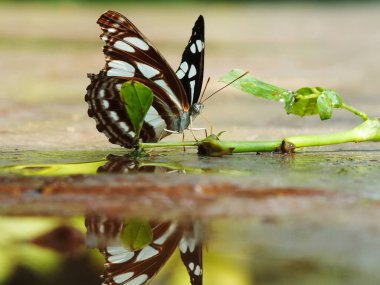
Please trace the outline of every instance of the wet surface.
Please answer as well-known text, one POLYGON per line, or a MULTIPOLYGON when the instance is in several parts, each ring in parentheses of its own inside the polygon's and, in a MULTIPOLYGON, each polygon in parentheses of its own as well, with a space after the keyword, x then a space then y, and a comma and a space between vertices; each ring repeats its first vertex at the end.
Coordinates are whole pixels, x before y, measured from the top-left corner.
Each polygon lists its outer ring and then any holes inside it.
MULTIPOLYGON (((169 221, 150 221, 154 235, 149 249, 142 253, 147 246, 132 252, 123 244, 123 233, 130 220, 117 217, 88 214, 84 217, 66 218, 1 218, 0 225, 8 234, 2 236, 1 258, 8 261, 0 272, 3 284, 25 284, 25 279, 30 284, 59 284, 64 281, 73 284, 101 284, 102 279, 118 281, 130 278, 129 272, 135 272, 133 279, 146 274, 153 277, 154 273, 142 270, 162 266, 162 271, 153 278, 152 284, 190 284, 189 280, 192 272, 203 272, 204 284, 211 284, 217 281, 223 284, 290 284, 375 284, 379 282, 377 261, 380 245, 376 234, 378 231, 370 225, 357 222, 348 227, 346 223, 331 220, 326 224, 326 216, 322 215, 319 219, 308 219, 300 215, 291 217, 243 218, 237 223, 235 219, 214 219, 200 223, 195 220, 169 221), (203 244, 203 271, 196 270, 198 264, 191 265, 185 258, 180 259, 180 254, 189 253, 192 246, 184 246, 184 235, 190 245, 192 237, 196 245, 203 244), (191 235, 183 224, 197 224, 198 230, 191 235), (164 236, 167 243, 159 243, 159 238, 164 236), (143 259, 149 252, 153 259, 143 259), (148 262, 151 266, 139 266, 148 262), (103 271, 103 278, 98 277, 103 271), (132 267, 131 262, 138 266, 132 267)), ((196 259, 201 252, 191 255, 196 259)))
MULTIPOLYGON (((106 261, 110 264, 128 254, 125 247, 115 256, 106 252, 120 246, 121 226, 137 216, 156 225, 163 223, 179 225, 198 223, 197 243, 203 251, 203 268, 205 284, 212 284, 220 279, 220 284, 289 284, 297 283, 316 284, 331 282, 335 284, 377 284, 380 280, 376 272, 380 246, 377 237, 380 225, 374 217, 380 214, 378 190, 379 156, 378 151, 309 151, 291 155, 263 154, 232 155, 219 158, 200 157, 193 151, 164 151, 138 161, 130 160, 122 150, 111 155, 106 151, 82 151, 56 152, 3 150, 6 158, 0 169, 0 211, 3 215, 36 216, 32 222, 29 218, 2 218, 0 222, 22 235, 25 226, 51 220, 50 229, 28 237, 33 253, 41 246, 53 256, 62 273, 47 274, 35 271, 31 265, 10 265, 6 284, 23 284, 16 276, 31 276, 31 284, 55 284, 57 278, 68 269, 72 275, 72 285, 85 278, 86 282, 101 283, 100 272, 107 281, 126 279, 133 267, 127 260, 122 264, 101 266, 106 261), (84 236, 84 218, 79 217, 86 213, 87 237, 84 236), (80 274, 81 269, 87 271, 86 276, 80 274), (77 271, 72 268, 67 264, 75 264, 77 271), (84 247, 95 248, 89 251, 84 247)), ((179 254, 183 230, 163 250, 169 250, 163 259, 157 254, 157 268, 164 266, 163 272, 154 277, 152 284, 171 284, 188 282, 189 261, 180 261, 179 254)), ((39 264, 44 264, 45 253, 34 253, 40 256, 39 264)), ((8 246, 14 241, 10 239, 3 244, 8 246)), ((131 251, 137 256, 142 249, 131 251)), ((191 266, 190 277, 196 267, 191 266)))
POLYGON ((19 156, 16 161, 30 163, 5 165, 0 168, 1 183, 0 188, 2 205, 0 209, 3 213, 36 214, 51 214, 62 213, 66 215, 83 213, 90 209, 97 209, 112 214, 134 215, 137 208, 147 217, 162 215, 176 219, 187 215, 208 218, 216 218, 222 216, 263 216, 276 209, 272 207, 267 208, 268 203, 278 203, 278 214, 300 212, 313 213, 312 208, 308 209, 298 202, 306 203, 310 207, 331 207, 360 206, 362 202, 376 205, 378 201, 378 180, 380 154, 375 151, 305 152, 292 155, 266 154, 231 155, 220 158, 201 157, 192 151, 164 151, 136 161, 124 155, 107 155, 103 152, 81 152, 56 153, 49 159, 50 152, 41 152, 31 160, 32 155, 19 156), (44 161, 52 162, 47 165, 44 161))

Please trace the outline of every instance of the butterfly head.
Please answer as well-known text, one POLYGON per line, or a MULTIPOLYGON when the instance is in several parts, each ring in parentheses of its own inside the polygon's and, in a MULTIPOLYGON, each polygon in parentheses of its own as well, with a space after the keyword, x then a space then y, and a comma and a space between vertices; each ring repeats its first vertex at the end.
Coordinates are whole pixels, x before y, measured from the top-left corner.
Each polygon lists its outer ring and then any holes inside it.
POLYGON ((194 118, 200 114, 203 110, 204 106, 202 103, 196 102, 198 103, 193 104, 190 109, 190 115, 194 118))

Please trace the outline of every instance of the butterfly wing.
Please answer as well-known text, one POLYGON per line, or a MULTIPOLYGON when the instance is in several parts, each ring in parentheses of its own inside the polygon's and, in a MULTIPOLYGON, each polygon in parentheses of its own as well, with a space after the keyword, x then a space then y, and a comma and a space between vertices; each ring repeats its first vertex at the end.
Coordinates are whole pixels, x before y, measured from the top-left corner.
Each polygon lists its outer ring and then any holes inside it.
POLYGON ((102 216, 98 215, 90 214, 85 217, 85 225, 87 230, 86 239, 86 243, 87 247, 92 248, 102 248, 106 247, 106 245, 114 242, 120 234, 123 226, 123 222, 121 219, 102 216))
POLYGON ((201 240, 197 231, 198 223, 189 223, 184 231, 183 236, 179 244, 181 258, 186 268, 189 275, 191 284, 194 285, 203 285, 203 260, 202 256, 203 248, 201 240))
MULTIPOLYGON (((122 78, 114 77, 109 77, 102 71, 99 75, 91 74, 89 75, 91 82, 87 88, 87 92, 85 99, 88 104, 88 115, 96 120, 96 127, 99 132, 103 132, 108 138, 111 143, 117 144, 129 148, 133 147, 134 137, 135 135, 130 121, 120 97, 119 93, 121 86, 126 80, 122 78)), ((166 127, 166 123, 158 114, 156 109, 152 106, 149 110, 140 133, 140 138, 146 142, 152 142, 157 141, 157 137, 160 135, 160 131, 166 127)))
MULTIPOLYGON (((176 248, 182 235, 182 232, 176 223, 167 222, 161 223, 151 223, 153 234, 153 241, 148 245, 139 250, 133 251, 127 249, 119 243, 115 242, 101 245, 99 249, 106 259, 105 269, 103 275, 105 285, 136 284, 145 284, 153 278, 170 257, 176 248)), ((104 236, 109 236, 103 230, 110 228, 110 221, 104 220, 109 225, 106 227, 99 222, 99 219, 94 219, 90 216, 86 217, 87 236, 102 233, 103 238, 99 240, 105 240, 104 236)), ((112 221, 116 224, 111 228, 120 228, 120 221, 112 221)), ((114 238, 118 236, 113 233, 114 238)))
POLYGON ((192 34, 188 43, 183 53, 181 63, 176 73, 177 76, 180 80, 186 92, 188 99, 189 104, 192 105, 198 102, 202 87, 203 80, 204 66, 204 52, 205 48, 204 33, 204 20, 202 16, 199 16, 192 30, 192 34))
POLYGON ((97 121, 97 129, 105 134, 111 142, 127 147, 132 147, 134 134, 131 123, 119 96, 119 92, 122 83, 131 80, 136 80, 151 88, 154 94, 153 104, 146 115, 140 137, 145 142, 154 142, 168 134, 163 129, 176 130, 180 116, 189 110, 189 103, 184 88, 174 72, 166 61, 156 49, 136 27, 125 17, 119 13, 111 11, 102 14, 97 22, 100 26, 103 32, 100 37, 105 43, 103 49, 106 59, 106 65, 98 75, 90 74, 91 83, 87 88, 85 99, 89 106, 88 114, 97 121))

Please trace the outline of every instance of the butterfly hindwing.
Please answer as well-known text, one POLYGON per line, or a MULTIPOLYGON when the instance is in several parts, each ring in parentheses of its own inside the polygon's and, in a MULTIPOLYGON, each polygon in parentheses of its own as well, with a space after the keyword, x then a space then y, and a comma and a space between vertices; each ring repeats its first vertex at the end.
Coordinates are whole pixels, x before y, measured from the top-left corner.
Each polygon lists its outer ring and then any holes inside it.
POLYGON ((188 43, 183 53, 181 62, 179 67, 176 72, 177 76, 180 80, 182 84, 185 89, 188 99, 190 105, 198 102, 201 91, 203 81, 204 61, 204 52, 205 48, 204 33, 204 20, 202 16, 199 16, 192 30, 192 34, 188 43))
MULTIPOLYGON (((110 142, 121 146, 132 147, 133 145, 134 134, 132 126, 119 95, 119 91, 122 84, 125 80, 121 78, 107 76, 102 71, 99 75, 90 74, 91 83, 87 88, 87 92, 85 99, 89 106, 88 113, 89 116, 95 119, 98 131, 103 132, 108 138, 110 142)), ((167 126, 160 116, 155 116, 155 111, 152 107, 149 111, 140 134, 140 138, 144 141, 154 141, 159 131, 167 126)))
POLYGON ((203 285, 203 255, 202 257, 203 247, 202 242, 199 236, 199 233, 197 233, 199 225, 198 223, 188 223, 185 228, 182 238, 179 244, 180 253, 182 261, 185 266, 190 278, 191 285, 203 285))

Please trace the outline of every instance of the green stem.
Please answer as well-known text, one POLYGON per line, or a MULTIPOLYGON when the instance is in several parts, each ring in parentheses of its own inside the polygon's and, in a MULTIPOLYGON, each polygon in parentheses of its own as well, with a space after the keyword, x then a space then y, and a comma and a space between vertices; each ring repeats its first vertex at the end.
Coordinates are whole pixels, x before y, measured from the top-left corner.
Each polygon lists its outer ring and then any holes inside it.
POLYGON ((316 135, 307 135, 288 137, 283 140, 261 141, 221 141, 215 136, 210 136, 202 141, 180 142, 147 143, 141 143, 140 147, 144 148, 167 147, 202 146, 206 149, 208 154, 218 156, 233 152, 233 153, 256 152, 272 152, 280 149, 283 142, 291 143, 297 148, 306 147, 330 145, 352 142, 380 141, 380 119, 368 119, 353 129, 351 130, 328 134, 316 135))
POLYGON ((230 153, 255 152, 272 152, 277 150, 281 150, 286 152, 291 151, 295 148, 330 145, 351 142, 380 141, 380 119, 368 119, 353 129, 330 134, 320 135, 307 135, 290 137, 283 140, 263 141, 242 142, 234 141, 221 141, 217 139, 217 137, 210 136, 201 142, 202 153, 212 156, 221 156, 230 153))
POLYGON ((282 140, 274 140, 270 141, 220 141, 218 142, 221 147, 226 148, 233 148, 233 153, 257 152, 272 152, 278 150, 282 143, 282 140))
POLYGON ((358 126, 351 130, 338 132, 336 133, 320 135, 307 135, 290 137, 285 139, 285 141, 292 143, 298 148, 303 147, 319 146, 328 145, 338 144, 350 142, 379 141, 380 141, 380 121, 377 119, 368 119, 358 126))
POLYGON ((355 108, 344 103, 342 103, 342 108, 347 110, 362 118, 364 121, 368 120, 368 115, 366 113, 362 112, 355 108))
POLYGON ((194 146, 199 146, 197 145, 201 142, 193 141, 185 141, 183 142, 168 142, 150 143, 139 143, 139 146, 144 149, 147 148, 174 147, 194 146))

